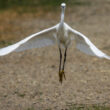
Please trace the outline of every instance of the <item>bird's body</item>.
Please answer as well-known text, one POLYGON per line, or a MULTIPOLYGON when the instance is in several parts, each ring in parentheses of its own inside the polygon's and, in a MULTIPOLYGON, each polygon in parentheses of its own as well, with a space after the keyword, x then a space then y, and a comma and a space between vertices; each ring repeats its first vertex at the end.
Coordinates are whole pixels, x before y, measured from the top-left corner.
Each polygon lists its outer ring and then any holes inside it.
POLYGON ((58 41, 57 39, 58 43, 58 44, 62 44, 64 47, 69 45, 71 41, 71 37, 69 35, 67 25, 66 23, 62 23, 64 24, 60 24, 58 25, 57 34, 56 34, 58 41))
POLYGON ((41 31, 37 33, 33 34, 18 42, 14 44, 7 47, 3 48, 0 49, 0 56, 3 56, 15 51, 16 52, 18 52, 33 48, 37 48, 46 46, 56 44, 58 45, 60 56, 59 75, 59 81, 62 82, 65 77, 64 69, 65 65, 68 46, 70 45, 72 40, 74 39, 76 42, 76 48, 85 53, 89 55, 96 56, 100 58, 105 58, 110 60, 110 56, 107 55, 98 49, 86 36, 79 32, 75 30, 68 25, 64 22, 64 14, 66 5, 67 4, 63 3, 61 5, 62 12, 61 15, 61 19, 59 23, 56 25, 52 27, 41 31), (63 66, 62 63, 62 48, 61 50, 62 44, 65 50, 64 55, 63 66))

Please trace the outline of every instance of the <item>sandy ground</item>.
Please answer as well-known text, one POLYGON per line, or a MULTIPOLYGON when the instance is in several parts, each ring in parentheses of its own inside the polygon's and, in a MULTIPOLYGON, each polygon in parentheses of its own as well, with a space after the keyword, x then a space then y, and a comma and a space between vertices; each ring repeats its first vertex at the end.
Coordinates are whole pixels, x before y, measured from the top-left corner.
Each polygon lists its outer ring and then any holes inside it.
MULTIPOLYGON (((67 59, 65 70, 66 74, 66 81, 65 79, 62 85, 61 85, 58 80, 59 53, 56 45, 49 47, 34 49, 27 51, 19 53, 13 53, 3 57, 0 57, 0 109, 3 110, 45 110, 49 109, 56 110, 66 109, 73 104, 99 104, 110 105, 110 61, 105 59, 101 59, 94 57, 88 56, 78 51, 75 47, 75 42, 73 42, 68 50, 68 54, 67 59)), ((83 6, 71 8, 67 8, 66 13, 65 20, 70 26, 88 36, 95 45, 104 52, 110 55, 110 2, 106 0, 101 0, 102 2, 97 1, 99 2, 94 3, 89 6, 83 6)), ((5 12, 0 14, 0 37, 1 41, 11 42, 15 42, 20 40, 31 34, 52 26, 58 22, 60 18, 60 12, 54 13, 48 13, 44 16, 39 14, 24 14, 20 15, 16 14, 11 15, 7 12, 5 12)))

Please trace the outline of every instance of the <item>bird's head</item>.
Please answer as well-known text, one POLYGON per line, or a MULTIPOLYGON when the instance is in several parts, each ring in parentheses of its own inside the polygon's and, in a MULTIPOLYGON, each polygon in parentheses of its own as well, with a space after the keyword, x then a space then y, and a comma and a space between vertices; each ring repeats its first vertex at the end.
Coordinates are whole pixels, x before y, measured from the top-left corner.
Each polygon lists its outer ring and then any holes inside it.
POLYGON ((65 8, 66 6, 66 4, 65 3, 61 3, 61 8, 65 8))

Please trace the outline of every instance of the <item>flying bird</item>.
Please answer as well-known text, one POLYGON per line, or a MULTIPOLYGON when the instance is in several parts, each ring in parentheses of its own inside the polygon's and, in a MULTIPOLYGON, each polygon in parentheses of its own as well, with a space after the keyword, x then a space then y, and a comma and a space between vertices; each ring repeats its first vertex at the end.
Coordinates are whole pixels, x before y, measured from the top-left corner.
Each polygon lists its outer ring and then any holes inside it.
POLYGON ((76 48, 85 53, 86 54, 99 57, 100 58, 105 58, 110 60, 110 56, 107 55, 97 48, 86 36, 72 28, 66 23, 64 22, 64 18, 66 5, 67 4, 63 3, 61 5, 61 18, 59 23, 54 26, 31 35, 20 41, 14 44, 0 49, 0 56, 3 56, 8 54, 12 52, 18 52, 23 51, 28 49, 37 48, 43 47, 56 44, 58 45, 60 55, 59 72, 59 80, 62 84, 63 79, 66 79, 64 70, 65 66, 66 59, 66 55, 68 47, 71 43, 72 40, 75 40, 76 42, 76 48), (62 60, 62 48, 64 48, 65 49, 63 63, 62 60))

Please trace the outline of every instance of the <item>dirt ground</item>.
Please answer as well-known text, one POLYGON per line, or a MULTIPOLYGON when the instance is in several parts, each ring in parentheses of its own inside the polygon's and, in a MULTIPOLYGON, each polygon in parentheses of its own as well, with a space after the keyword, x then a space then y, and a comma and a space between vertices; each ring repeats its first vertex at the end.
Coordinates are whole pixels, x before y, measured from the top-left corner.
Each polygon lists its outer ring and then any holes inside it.
MULTIPOLYGON (((58 80, 59 55, 57 45, 41 48, 31 50, 18 53, 12 53, 6 56, 0 57, 0 109, 3 110, 45 110, 49 109, 56 110, 67 109, 73 104, 99 104, 110 105, 110 61, 105 59, 101 59, 83 54, 75 48, 75 42, 73 42, 68 50, 68 54, 67 59, 65 70, 66 74, 66 80, 64 80, 63 84, 60 84, 58 80)), ((107 0, 95 0, 98 1, 89 6, 82 6, 70 8, 67 5, 65 20, 72 28, 78 30, 84 34, 100 49, 104 52, 110 55, 110 2, 107 0)), ((37 32, 48 27, 55 25, 59 21, 60 17, 60 12, 52 13, 47 13, 45 14, 41 12, 21 14, 17 14, 12 11, 6 11, 0 14, 0 41, 10 43, 18 41, 33 33, 37 32)))

